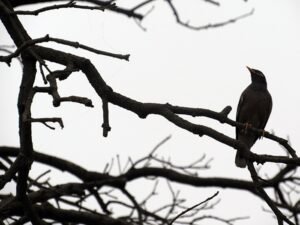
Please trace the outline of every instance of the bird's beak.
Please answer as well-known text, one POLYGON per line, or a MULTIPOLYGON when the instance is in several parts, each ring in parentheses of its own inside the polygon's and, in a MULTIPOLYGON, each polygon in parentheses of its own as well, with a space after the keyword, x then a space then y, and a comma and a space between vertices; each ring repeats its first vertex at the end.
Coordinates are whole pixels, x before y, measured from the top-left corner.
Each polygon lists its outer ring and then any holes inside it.
POLYGON ((250 67, 246 66, 246 68, 250 71, 248 72, 252 73, 252 69, 250 67))

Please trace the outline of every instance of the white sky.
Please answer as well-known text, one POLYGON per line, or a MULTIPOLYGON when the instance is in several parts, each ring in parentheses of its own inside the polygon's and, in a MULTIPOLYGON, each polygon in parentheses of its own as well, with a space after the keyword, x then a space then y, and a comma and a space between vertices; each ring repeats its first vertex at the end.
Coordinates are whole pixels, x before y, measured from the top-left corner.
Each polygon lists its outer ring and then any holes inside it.
MULTIPOLYGON (((148 32, 142 31, 133 21, 123 16, 107 12, 85 11, 67 9, 44 13, 37 17, 31 16, 22 16, 22 21, 32 38, 38 38, 48 34, 52 37, 62 38, 88 45, 98 49, 131 54, 129 62, 121 61, 58 45, 56 47, 82 56, 91 58, 105 80, 115 91, 140 101, 147 102, 170 103, 176 105, 204 108, 219 111, 229 104, 234 108, 229 117, 235 119, 235 111, 240 94, 250 81, 249 73, 246 69, 245 65, 262 70, 266 76, 269 90, 273 97, 273 111, 265 130, 274 130, 276 134, 282 137, 289 135, 294 148, 298 149, 300 144, 298 131, 300 102, 299 84, 300 32, 300 2, 296 0, 254 0, 247 3, 235 0, 230 4, 226 3, 220 8, 193 1, 188 5, 178 5, 178 11, 182 10, 182 17, 190 20, 191 24, 197 25, 216 22, 248 12, 254 7, 255 11, 254 15, 238 22, 222 28, 199 31, 192 31, 184 28, 175 23, 172 13, 164 2, 157 4, 154 10, 142 23, 148 32)), ((102 170, 107 162, 118 153, 125 163, 128 156, 136 159, 145 155, 161 140, 171 133, 173 138, 159 150, 161 155, 172 158, 174 163, 186 164, 205 153, 208 158, 214 157, 211 170, 198 172, 202 176, 219 176, 249 179, 249 171, 236 168, 234 164, 235 151, 207 137, 200 138, 176 127, 158 116, 150 116, 145 120, 141 120, 134 114, 114 106, 110 106, 110 122, 112 129, 107 138, 102 137, 102 112, 101 103, 83 75, 78 72, 60 84, 60 95, 78 95, 91 98, 96 108, 92 109, 66 102, 59 108, 53 108, 49 97, 37 96, 33 106, 33 117, 62 116, 65 126, 62 131, 57 125, 55 132, 39 124, 34 124, 33 135, 34 147, 39 151, 69 159, 92 170, 102 170)), ((1 109, 0 124, 0 144, 18 146, 17 111, 16 103, 21 74, 19 63, 15 60, 11 68, 1 63, 0 94, 1 109)), ((251 215, 251 219, 235 224, 272 224, 272 215, 261 211, 262 206, 267 207, 250 194, 235 191, 219 190, 222 201, 213 213, 224 213, 226 218, 251 215)), ((183 187, 183 191, 191 205, 203 200, 216 190, 194 189, 183 187)), ((282 149, 275 143, 265 139, 255 144, 253 151, 261 153, 276 154, 283 154, 282 149)), ((234 138, 234 128, 203 118, 190 119, 201 124, 208 125, 234 138)), ((10 40, 1 23, 0 28, 0 44, 11 44, 10 40)), ((64 182, 66 177, 58 177, 58 181, 64 182)), ((266 166, 265 173, 273 167, 266 166)), ((37 84, 41 85, 40 76, 37 84)))

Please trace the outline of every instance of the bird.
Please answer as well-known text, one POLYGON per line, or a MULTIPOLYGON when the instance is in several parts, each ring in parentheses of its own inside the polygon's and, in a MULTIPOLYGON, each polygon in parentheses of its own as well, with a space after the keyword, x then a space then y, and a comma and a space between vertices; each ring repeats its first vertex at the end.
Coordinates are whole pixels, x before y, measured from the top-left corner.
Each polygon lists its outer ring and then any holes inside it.
MULTIPOLYGON (((272 110, 272 98, 267 88, 267 82, 265 77, 263 73, 256 69, 251 68, 247 66, 251 76, 251 83, 242 93, 240 97, 237 109, 236 118, 237 122, 245 124, 245 127, 243 128, 236 127, 236 140, 243 142, 247 146, 249 151, 254 144, 263 134, 258 134, 250 131, 246 128, 252 127, 264 130, 272 110)), ((236 166, 241 168, 245 168, 247 164, 246 160, 243 156, 242 152, 238 150, 236 154, 235 161, 236 166)))

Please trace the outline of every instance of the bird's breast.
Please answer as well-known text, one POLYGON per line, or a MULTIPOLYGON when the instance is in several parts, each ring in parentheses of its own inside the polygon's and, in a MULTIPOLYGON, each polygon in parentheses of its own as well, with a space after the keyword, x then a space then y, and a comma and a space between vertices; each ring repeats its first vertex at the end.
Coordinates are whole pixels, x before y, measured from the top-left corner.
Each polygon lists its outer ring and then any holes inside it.
POLYGON ((244 96, 243 95, 244 99, 245 103, 244 103, 240 113, 241 117, 239 122, 245 123, 249 123, 253 126, 259 128, 262 123, 264 123, 264 121, 263 121, 266 117, 266 109, 268 108, 272 101, 270 96, 267 90, 263 91, 251 90, 248 89, 244 96))

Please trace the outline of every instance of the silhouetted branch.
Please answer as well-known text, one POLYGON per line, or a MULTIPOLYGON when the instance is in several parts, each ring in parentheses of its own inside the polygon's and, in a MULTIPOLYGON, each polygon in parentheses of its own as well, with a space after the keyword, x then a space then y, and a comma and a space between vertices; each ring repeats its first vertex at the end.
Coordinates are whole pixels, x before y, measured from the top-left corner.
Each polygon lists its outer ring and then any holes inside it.
POLYGON ((106 137, 107 137, 108 133, 111 129, 110 125, 109 124, 109 118, 108 101, 104 98, 102 99, 103 115, 103 122, 102 126, 103 130, 103 136, 106 137))
POLYGON ((260 155, 253 153, 250 152, 249 159, 249 160, 257 162, 259 164, 264 164, 265 162, 282 163, 291 165, 300 166, 300 158, 290 158, 287 156, 282 156, 264 155, 260 155))
POLYGON ((283 225, 283 221, 291 225, 295 224, 292 222, 284 215, 282 213, 277 207, 264 190, 261 184, 261 182, 258 176, 252 163, 248 162, 247 165, 252 178, 255 186, 255 188, 258 192, 259 194, 265 201, 272 210, 276 216, 277 217, 278 225, 283 225))
POLYGON ((36 122, 41 123, 47 127, 51 129, 55 129, 55 128, 47 124, 49 122, 54 123, 58 123, 62 129, 64 127, 62 119, 60 118, 52 117, 54 118, 32 118, 27 120, 30 122, 36 122))
MULTIPOLYGON (((110 8, 105 8, 108 10, 119 14, 122 15, 128 16, 130 18, 135 18, 140 20, 143 19, 143 15, 139 13, 133 12, 132 10, 121 7, 112 7, 110 8)), ((24 5, 42 3, 46 3, 57 2, 57 0, 12 0, 11 3, 13 7, 21 6, 24 5)), ((106 7, 106 6, 111 4, 114 1, 90 0, 85 0, 84 2, 90 3, 90 4, 102 7, 106 7)), ((80 1, 83 2, 82 0, 80 1)))
MULTIPOLYGON (((176 106, 170 104, 150 103, 140 102, 114 91, 105 81, 94 65, 89 59, 58 50, 36 45, 39 43, 52 42, 86 50, 94 53, 121 59, 129 60, 129 55, 116 54, 95 49, 77 42, 55 38, 49 36, 33 39, 29 36, 18 17, 18 13, 34 14, 60 8, 105 9, 141 20, 146 15, 135 12, 154 2, 154 0, 145 0, 138 2, 128 10, 114 5, 112 1, 88 0, 93 6, 76 5, 74 0, 63 4, 47 6, 34 11, 14 11, 13 6, 24 5, 32 3, 52 3, 52 0, 10 0, 0 0, 0 19, 18 49, 6 56, 1 56, 0 61, 9 64, 14 57, 22 56, 23 71, 18 100, 19 132, 20 148, 0 147, 0 170, 4 172, 0 179, 0 190, 13 179, 17 188, 15 195, 0 195, 0 211, 1 219, 5 219, 16 224, 20 223, 45 224, 44 220, 51 223, 74 223, 120 225, 153 224, 160 223, 164 225, 173 223, 194 225, 198 221, 207 218, 215 219, 231 225, 235 220, 223 220, 216 216, 200 215, 201 210, 212 209, 219 201, 207 205, 209 200, 215 197, 217 193, 204 201, 192 207, 188 207, 184 205, 185 200, 173 186, 175 182, 183 185, 200 188, 214 187, 248 191, 268 204, 277 218, 279 224, 287 223, 292 225, 291 217, 298 225, 299 202, 292 199, 293 194, 298 193, 297 187, 300 183, 300 178, 296 172, 300 162, 295 150, 291 146, 288 141, 273 134, 251 127, 249 131, 261 135, 282 145, 290 154, 285 156, 260 155, 249 152, 247 146, 243 143, 210 127, 192 122, 185 116, 200 117, 206 117, 234 127, 242 128, 246 125, 227 118, 232 108, 228 105, 218 113, 207 109, 176 106), (92 101, 88 98, 79 96, 60 97, 57 80, 66 80, 77 71, 81 71, 86 77, 91 87, 102 101, 103 119, 103 135, 106 136, 110 130, 109 119, 109 103, 132 112, 144 120, 149 115, 157 115, 164 118, 176 126, 200 137, 205 135, 234 149, 244 152, 247 159, 252 181, 242 180, 237 178, 207 177, 200 177, 196 171, 209 168, 209 160, 205 162, 205 154, 193 162, 186 165, 177 165, 170 159, 165 159, 157 155, 157 149, 171 137, 165 138, 147 155, 135 161, 128 160, 124 167, 118 155, 117 162, 113 161, 105 166, 103 173, 96 171, 90 171, 67 160, 34 151, 32 140, 32 122, 39 122, 50 128, 48 122, 57 122, 63 127, 62 119, 57 117, 31 118, 31 106, 36 94, 46 93, 52 96, 54 108, 60 106, 61 102, 72 102, 83 104, 88 107, 93 107, 92 101), (52 168, 70 173, 81 180, 57 185, 51 185, 49 181, 43 182, 30 178, 29 173, 33 162, 40 163, 52 168), (146 204, 158 193, 158 179, 167 180, 168 187, 167 191, 171 194, 171 200, 153 209, 146 204), (276 174, 271 177, 261 178, 257 173, 252 162, 262 163, 268 162, 286 164, 281 166, 276 174), (128 184, 132 184, 141 178, 146 179, 154 185, 149 194, 140 199, 129 189, 128 184), (117 216, 108 206, 122 206, 129 212, 117 220, 117 216), (45 86, 34 86, 35 85, 38 64, 45 86), (84 204, 90 197, 94 197, 98 204, 97 211, 84 204), (47 66, 48 62, 58 64, 66 68, 52 70, 47 66), (111 170, 116 163, 119 169, 119 175, 111 175, 111 170), (274 200, 269 196, 266 190, 272 190, 275 194, 274 200), (65 206, 77 209, 68 211, 65 206), (178 215, 178 210, 183 211, 178 215)), ((198 30, 224 26, 237 21, 253 14, 254 10, 243 15, 218 23, 201 26, 194 26, 183 22, 172 0, 165 0, 172 11, 178 23, 187 28, 198 30)), ((220 5, 215 0, 203 0, 209 4, 220 5)))
MULTIPOLYGON (((79 187, 75 188, 74 184, 69 183, 65 186, 53 187, 55 192, 48 190, 48 198, 53 195, 52 198, 58 194, 60 195, 67 192, 61 190, 71 191, 74 190, 79 193, 84 193, 77 188, 81 187, 89 190, 93 187, 100 187, 105 184, 113 187, 120 188, 124 187, 125 183, 133 181, 143 177, 158 177, 165 178, 170 181, 192 186, 197 187, 223 187, 241 190, 245 190, 264 199, 260 192, 257 192, 257 186, 252 183, 253 182, 239 180, 235 178, 234 179, 222 178, 204 178, 187 175, 165 168, 151 168, 151 167, 136 169, 138 168, 131 168, 130 170, 126 171, 118 176, 112 176, 107 174, 103 174, 98 172, 88 171, 75 164, 69 162, 55 157, 40 153, 34 151, 33 156, 33 160, 63 171, 66 171, 76 176, 86 183, 84 184, 75 184, 79 187), (71 185, 74 187, 71 188, 67 185, 71 185)), ((284 174, 290 171, 288 170, 278 172, 278 174, 269 180, 259 181, 260 188, 269 188, 278 187, 279 182, 284 182, 284 174)), ((18 156, 19 149, 7 147, 0 147, 0 157, 14 157, 18 156)), ((170 210, 174 207, 179 207, 180 200, 174 190, 170 189, 173 196, 173 204, 167 205, 165 209, 169 208, 170 210)), ((38 195, 36 191, 36 194, 30 194, 30 198, 34 196, 35 201, 45 201, 45 192, 41 192, 40 196, 44 198, 37 198, 38 195)), ((150 211, 141 208, 140 213, 147 213, 148 216, 152 217, 161 211, 154 211, 152 216, 151 215, 150 211)), ((141 207, 145 205, 145 199, 139 203, 141 207)), ((145 198, 147 199, 151 198, 151 194, 145 198)), ((114 202, 110 200, 107 204, 111 204, 114 202)), ((286 177, 287 181, 290 179, 286 177)), ((103 201, 102 204, 106 205, 103 201)), ((273 204, 277 204, 275 201, 273 204)), ((196 218, 202 218, 201 216, 196 218)), ((165 216, 164 218, 169 218, 165 216)), ((154 193, 155 191, 150 192, 154 193)))
POLYGON ((169 223, 171 225, 179 218, 186 213, 199 206, 207 202, 216 197, 219 193, 220 192, 216 192, 215 194, 210 197, 209 197, 205 200, 185 210, 180 213, 172 219, 169 223))
POLYGON ((109 4, 103 6, 93 7, 91 6, 77 5, 75 1, 77 0, 72 0, 65 4, 61 4, 53 5, 45 7, 32 11, 17 10, 14 12, 15 14, 24 15, 35 15, 35 16, 43 12, 59 9, 66 8, 74 8, 81 9, 98 10, 103 11, 107 9, 111 9, 116 8, 116 5, 110 1, 109 4))
POLYGON ((54 42, 65 45, 70 46, 75 48, 79 48, 98 54, 116 58, 120 59, 129 60, 129 54, 125 55, 117 54, 95 49, 85 45, 81 44, 78 42, 74 42, 57 38, 53 38, 48 35, 45 36, 45 37, 34 39, 28 41, 23 43, 20 47, 17 48, 17 50, 9 55, 5 56, 0 56, 0 61, 6 62, 9 66, 12 58, 18 57, 21 53, 21 52, 30 47, 38 43, 49 42, 54 42))
POLYGON ((134 11, 138 10, 138 9, 143 7, 149 4, 150 3, 154 2, 156 0, 145 0, 147 1, 143 1, 132 8, 131 10, 134 11))
MULTIPOLYGON (((211 23, 204 25, 197 26, 193 25, 190 25, 189 22, 183 22, 179 15, 179 14, 172 1, 173 0, 166 0, 166 1, 169 5, 176 19, 177 23, 187 28, 194 30, 202 30, 206 29, 215 28, 221 27, 229 24, 237 22, 237 21, 245 18, 250 16, 254 13, 254 9, 253 9, 249 12, 239 16, 232 18, 231 18, 226 21, 224 21, 216 23, 211 23)), ((214 3, 216 3, 215 1, 214 3)))

